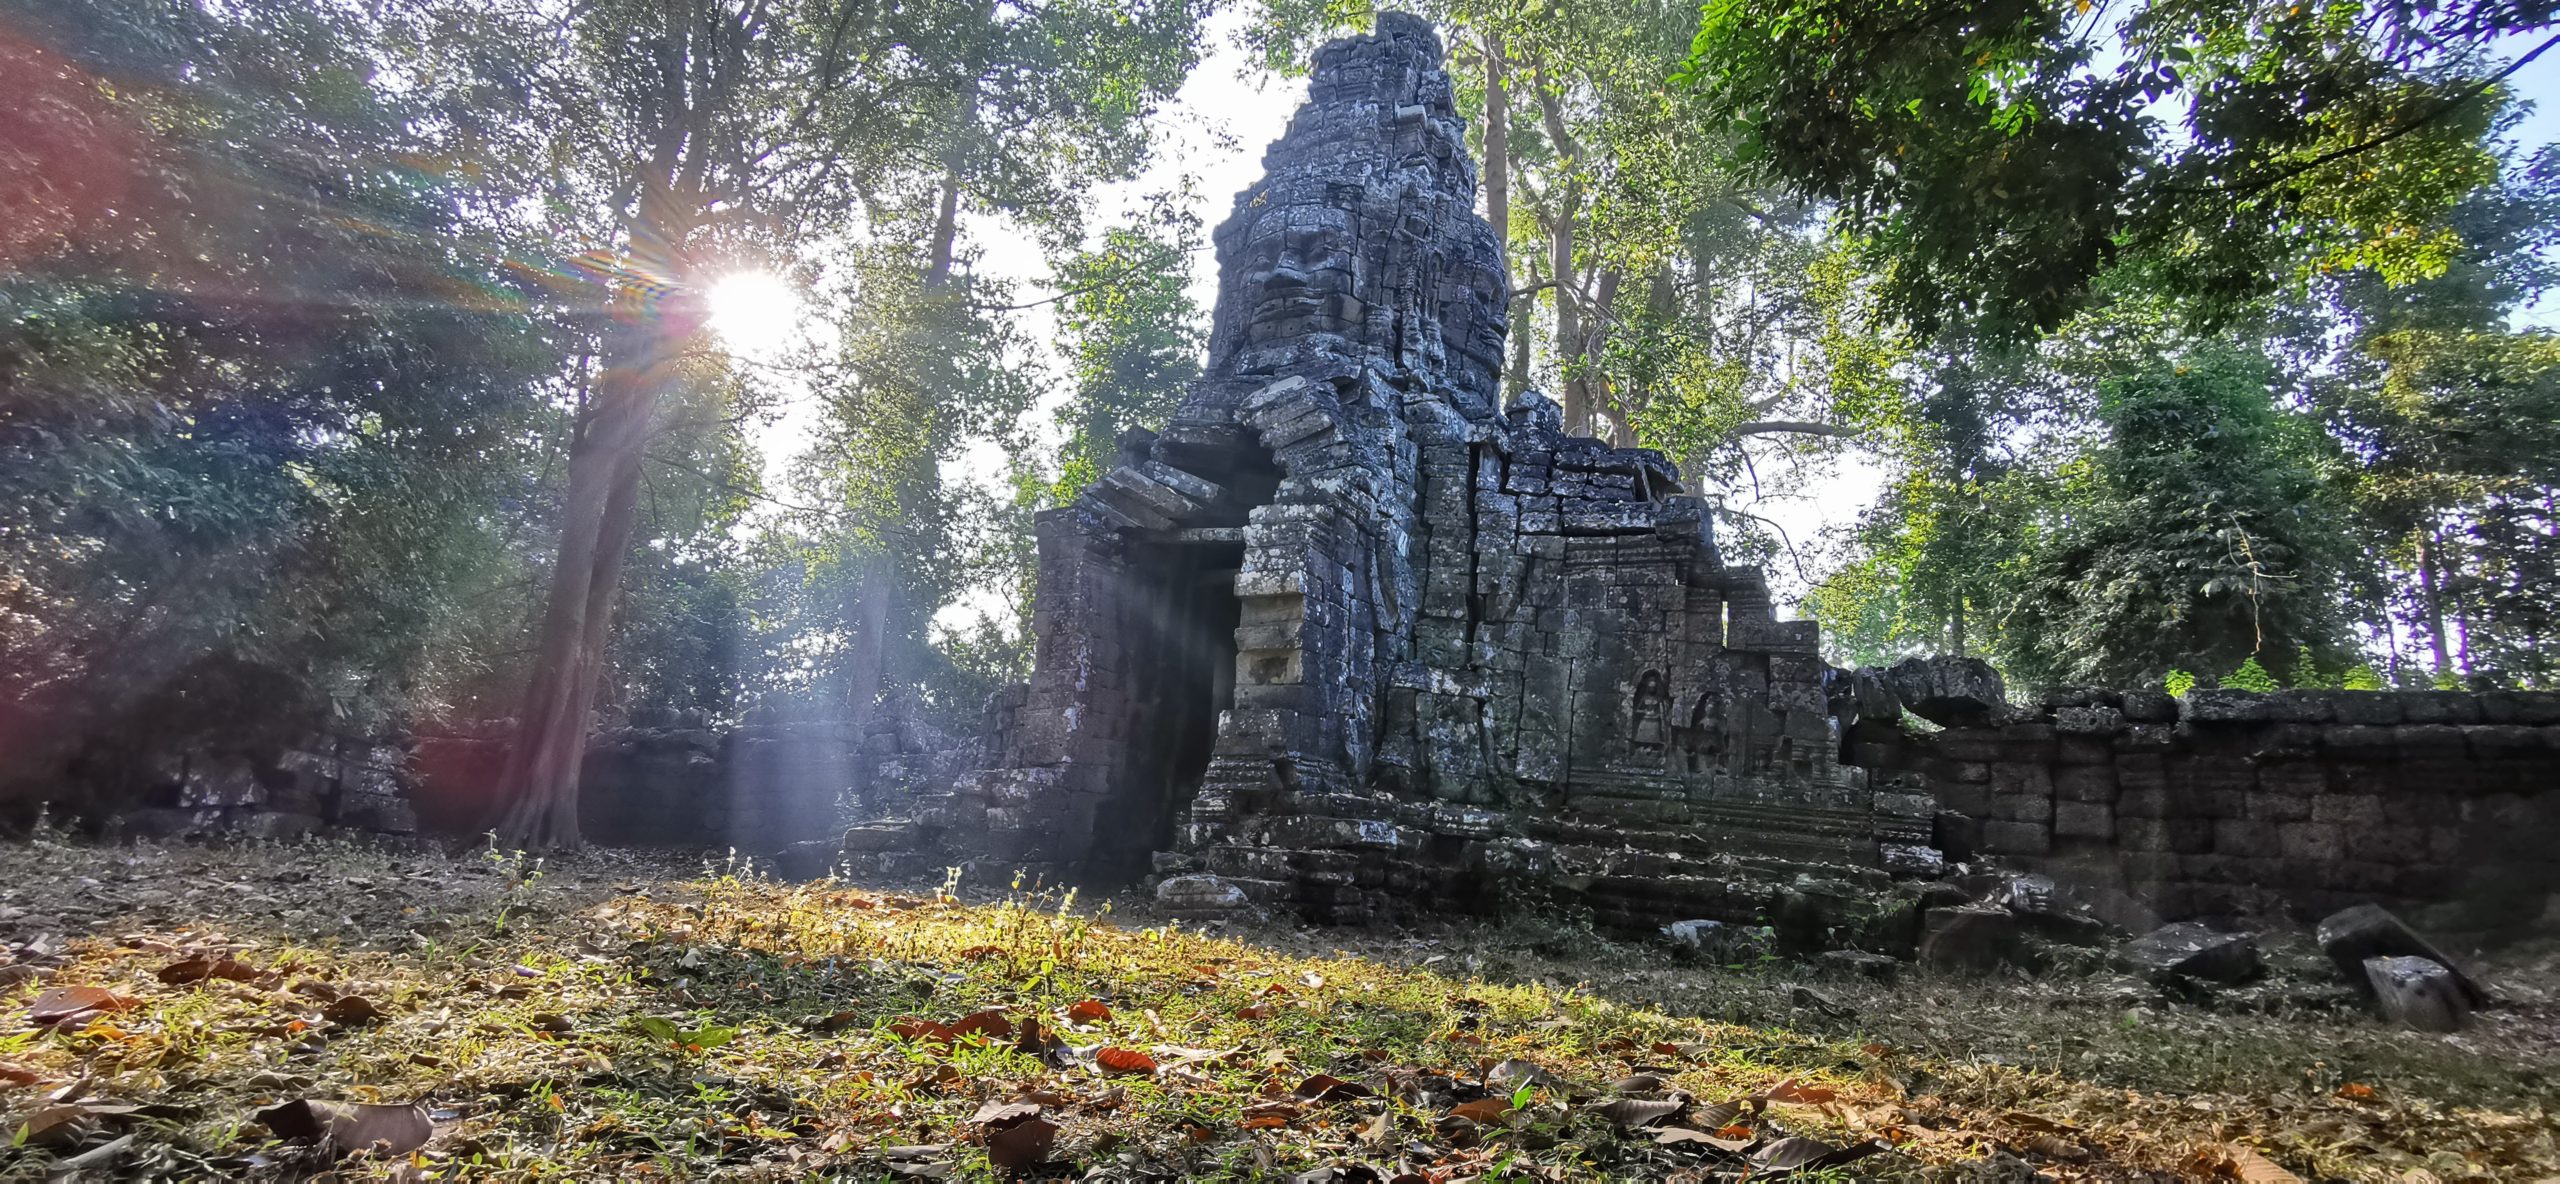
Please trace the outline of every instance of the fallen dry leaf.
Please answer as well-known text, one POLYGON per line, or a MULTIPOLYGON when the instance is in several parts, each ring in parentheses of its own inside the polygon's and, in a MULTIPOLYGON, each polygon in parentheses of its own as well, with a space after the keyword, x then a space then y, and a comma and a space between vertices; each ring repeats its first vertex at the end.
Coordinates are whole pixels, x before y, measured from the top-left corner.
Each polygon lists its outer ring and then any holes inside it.
POLYGON ((1756 1140, 1748 1137, 1732 1138, 1681 1127, 1664 1127, 1655 1131, 1654 1136, 1656 1144, 1671 1146, 1684 1145, 1702 1145, 1733 1153, 1739 1153, 1751 1147, 1756 1140))
POLYGON ((382 1018, 382 1012, 368 999, 360 995, 344 995, 327 1005, 322 1012, 322 1017, 336 1024, 351 1026, 368 1024, 382 1018))
POLYGON ((375 1152, 390 1156, 406 1155, 425 1146, 434 1134, 434 1124, 423 1107, 412 1105, 384 1105, 301 1099, 256 1112, 255 1117, 280 1138, 290 1141, 322 1141, 341 1152, 375 1152))
POLYGON ((1663 1120, 1681 1111, 1687 1104, 1685 1100, 1677 1099, 1654 1100, 1633 1098, 1620 1098, 1592 1107, 1593 1111, 1617 1126, 1624 1128, 1640 1127, 1663 1120))
POLYGON ((983 1010, 966 1016, 947 1026, 952 1039, 975 1034, 992 1039, 1007 1038, 1014 1034, 1014 1025, 1004 1014, 995 1010, 983 1010))
POLYGON ((1508 1097, 1494 1097, 1463 1103, 1452 1108, 1450 1115, 1481 1123, 1488 1123, 1497 1121, 1513 1108, 1508 1097))
POLYGON ((1003 1129, 1042 1115, 1043 1107, 1040 1103, 1028 1100, 997 1101, 990 1100, 982 1105, 967 1121, 972 1124, 1003 1129))
POLYGON ((1316 1074, 1301 1082, 1292 1092, 1294 1096, 1304 1100, 1323 1102, 1372 1097, 1376 1092, 1368 1086, 1344 1080, 1328 1074, 1316 1074))
POLYGON ((990 1134, 986 1140, 990 1162, 999 1169, 1014 1170, 1029 1169, 1046 1161, 1055 1145, 1060 1128, 1044 1119, 1034 1117, 990 1134))
POLYGON ((233 959, 221 958, 195 957, 173 963, 158 972, 157 977, 166 985, 182 985, 199 982, 210 978, 246 982, 256 980, 260 975, 256 969, 233 959))
POLYGON ((1111 1009, 1097 1000, 1087 999, 1079 1002, 1070 1007, 1067 1012, 1068 1019, 1075 1023, 1091 1023, 1109 1019, 1112 1015, 1111 1009))
POLYGON ((1158 1066, 1156 1060, 1145 1053, 1130 1049, 1115 1047, 1104 1047, 1095 1054, 1095 1060, 1105 1073, 1135 1075, 1154 1073, 1158 1066))
POLYGON ((1777 1140, 1759 1147, 1750 1154, 1751 1161, 1758 1167, 1773 1171, 1788 1171, 1839 1166, 1888 1149, 1885 1144, 1871 1141, 1845 1148, 1838 1148, 1812 1138, 1793 1137, 1777 1140))
POLYGON ((62 1026, 100 1013, 127 1010, 139 1005, 139 999, 105 988, 90 986, 49 988, 29 1004, 29 1021, 39 1027, 62 1026))

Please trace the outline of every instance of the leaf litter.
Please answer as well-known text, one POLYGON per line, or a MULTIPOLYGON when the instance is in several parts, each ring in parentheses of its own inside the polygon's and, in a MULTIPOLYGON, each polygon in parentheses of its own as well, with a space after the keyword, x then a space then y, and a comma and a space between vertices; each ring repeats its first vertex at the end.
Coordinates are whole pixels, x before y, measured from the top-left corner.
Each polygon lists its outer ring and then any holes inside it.
POLYGON ((1968 983, 1954 1000, 1825 982, 1860 1032, 1805 1031, 1787 968, 1713 979, 1635 951, 1573 962, 1512 952, 1501 928, 1381 938, 1280 926, 1215 937, 1181 925, 1119 924, 1030 895, 972 903, 828 882, 800 886, 654 856, 590 852, 527 876, 523 860, 313 845, 287 848, 101 850, 45 843, 17 848, 38 871, 0 889, 0 996, 24 1026, 0 1031, 0 1111, 10 1126, 0 1176, 71 1172, 212 1177, 485 1175, 967 1178, 993 1173, 1455 1182, 1505 1170, 1536 1178, 1736 1179, 1808 1171, 1919 1178, 2004 1155, 2052 1178, 2534 1178, 2554 1174, 2549 1109, 2367 1055, 2320 1060, 2345 1026, 2263 1023, 2303 1052, 2301 1084, 2246 1092, 2209 1078, 2186 1092, 2135 1076, 2061 1072, 2015 1043, 2017 985, 1968 983), (1928 1035, 1968 997, 1987 1018, 1961 1042, 1928 1035))

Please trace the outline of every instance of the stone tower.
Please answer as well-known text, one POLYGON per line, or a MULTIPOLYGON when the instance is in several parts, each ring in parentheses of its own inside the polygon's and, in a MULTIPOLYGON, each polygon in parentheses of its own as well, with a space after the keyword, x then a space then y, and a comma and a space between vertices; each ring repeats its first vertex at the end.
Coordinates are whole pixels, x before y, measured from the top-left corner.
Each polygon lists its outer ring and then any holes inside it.
POLYGON ((1434 31, 1417 17, 1388 13, 1372 32, 1319 50, 1307 100, 1214 237, 1221 279, 1206 369, 1161 434, 1131 433, 1116 466, 1069 505, 1039 517, 1035 674, 991 703, 985 764, 919 809, 925 840, 947 854, 1079 880, 1126 881, 1153 870, 1215 872, 1253 895, 1336 920, 1370 916, 1399 902, 1470 908, 1490 878, 1533 877, 1585 897, 1604 918, 1698 917, 1758 907, 1724 900, 1734 858, 1877 865, 1880 839, 1926 844, 1927 816, 1878 818, 1861 773, 1841 766, 1811 622, 1776 622, 1759 571, 1719 564, 1706 510, 1661 455, 1561 434, 1555 404, 1534 393, 1503 409, 1498 384, 1510 295, 1495 234, 1475 209, 1476 178, 1434 31))

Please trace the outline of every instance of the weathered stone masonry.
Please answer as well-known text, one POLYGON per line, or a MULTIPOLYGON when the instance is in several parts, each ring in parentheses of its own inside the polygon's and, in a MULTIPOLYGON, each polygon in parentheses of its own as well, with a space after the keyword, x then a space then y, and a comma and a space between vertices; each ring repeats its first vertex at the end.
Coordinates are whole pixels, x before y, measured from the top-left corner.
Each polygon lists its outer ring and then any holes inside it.
POLYGON ((2455 903, 2430 912, 2443 927, 2484 933, 2521 932, 2545 920, 2560 871, 2560 695, 2205 690, 2179 701, 2159 692, 2070 690, 2051 693, 2037 707, 2005 710, 1930 734, 1862 724, 1851 729, 1853 760, 1921 778, 1939 804, 1938 835, 1951 858, 1981 855, 2122 885, 2171 917, 2294 909, 2309 916, 2372 900, 2404 908, 2455 903))
POLYGON ((1775 621, 1761 573, 1720 563, 1706 509, 1659 454, 1564 435, 1553 402, 1531 395, 1506 411, 1495 406, 1509 294, 1494 234, 1473 209, 1476 180, 1432 31, 1421 20, 1389 14, 1374 33, 1320 50, 1308 100, 1216 237, 1222 280, 1206 370, 1160 436, 1133 433, 1117 466, 1069 506, 1040 517, 1035 675, 991 712, 994 760, 920 806, 916 836, 889 825, 856 831, 854 847, 935 851, 1082 880, 1128 880, 1148 870, 1209 869, 1265 900, 1340 921, 1405 908, 1480 910, 1496 904, 1496 882, 1548 885, 1626 923, 1757 913, 1784 869, 1812 861, 1873 869, 1887 853, 1929 861, 1926 800, 1894 794, 1881 815, 1861 773, 1840 764, 1811 623, 1775 621))

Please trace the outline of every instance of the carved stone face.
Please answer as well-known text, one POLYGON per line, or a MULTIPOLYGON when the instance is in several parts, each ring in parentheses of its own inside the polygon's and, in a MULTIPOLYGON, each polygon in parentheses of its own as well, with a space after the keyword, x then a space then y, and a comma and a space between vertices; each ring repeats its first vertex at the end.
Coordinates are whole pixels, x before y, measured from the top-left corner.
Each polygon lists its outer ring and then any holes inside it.
POLYGON ((1247 349, 1314 335, 1350 336, 1366 317, 1355 218, 1350 211, 1302 203, 1264 214, 1248 237, 1238 281, 1247 298, 1239 304, 1246 317, 1244 339, 1247 349))

